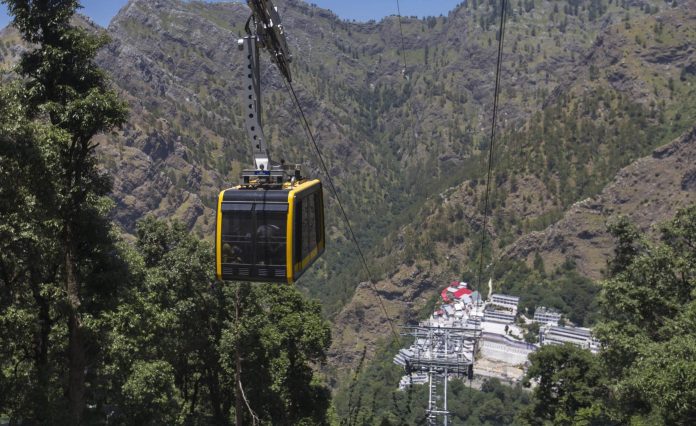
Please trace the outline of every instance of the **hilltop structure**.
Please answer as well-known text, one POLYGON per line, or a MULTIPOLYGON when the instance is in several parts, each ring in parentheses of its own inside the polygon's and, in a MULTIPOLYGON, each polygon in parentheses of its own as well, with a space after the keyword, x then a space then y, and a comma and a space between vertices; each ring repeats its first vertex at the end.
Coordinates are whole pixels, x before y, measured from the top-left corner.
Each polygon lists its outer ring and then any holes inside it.
MULTIPOLYGON (((589 328, 562 326, 562 314, 557 310, 542 306, 535 308, 534 319, 526 319, 518 310, 520 298, 514 295, 500 294, 491 294, 489 300, 483 301, 479 293, 471 290, 465 282, 453 281, 441 291, 441 304, 428 319, 409 329, 416 330, 414 343, 408 348, 401 349, 394 359, 395 363, 405 367, 410 373, 402 378, 399 386, 402 390, 411 385, 429 383, 433 387, 432 370, 429 363, 425 368, 413 368, 417 364, 422 363, 423 359, 456 360, 457 367, 449 370, 448 378, 467 376, 471 381, 475 365, 476 376, 498 378, 512 383, 520 381, 527 365, 529 355, 543 346, 569 343, 596 353, 600 347, 589 328), (540 324, 538 343, 530 342, 530 334, 526 333, 527 325, 535 322, 540 324)), ((444 374, 445 368, 437 368, 439 374, 444 374)))
POLYGON ((547 345, 560 345, 569 343, 584 349, 588 349, 593 353, 597 353, 600 347, 599 342, 592 334, 591 329, 579 327, 563 327, 550 325, 543 328, 540 332, 540 342, 542 346, 547 345))
POLYGON ((535 311, 534 317, 534 321, 540 323, 556 326, 558 326, 561 319, 561 313, 555 310, 544 307, 538 307, 535 311))

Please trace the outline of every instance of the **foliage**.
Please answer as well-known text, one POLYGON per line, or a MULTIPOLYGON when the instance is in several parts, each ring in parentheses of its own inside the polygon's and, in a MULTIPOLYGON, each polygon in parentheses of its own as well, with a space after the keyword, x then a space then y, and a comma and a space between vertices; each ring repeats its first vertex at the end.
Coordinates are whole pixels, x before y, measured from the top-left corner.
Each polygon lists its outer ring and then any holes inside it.
POLYGON ((128 249, 132 270, 139 276, 123 294, 117 309, 108 319, 110 332, 109 363, 105 368, 109 381, 104 393, 112 399, 102 401, 104 405, 115 404, 121 409, 115 412, 111 420, 120 424, 170 424, 193 423, 229 424, 241 407, 243 422, 251 422, 250 408, 262 421, 277 424, 325 424, 330 400, 328 392, 313 368, 324 361, 330 340, 329 325, 322 319, 318 304, 307 300, 293 287, 268 285, 219 285, 214 282, 212 247, 190 235, 181 223, 167 224, 150 217, 138 223, 135 250, 128 249), (239 372, 244 398, 238 389, 235 377, 239 372))
POLYGON ((16 71, 22 79, 2 89, 3 104, 12 120, 2 127, 3 159, 18 180, 3 182, 3 195, 10 198, 1 225, 10 236, 2 267, 3 304, 10 308, 1 315, 12 325, 12 335, 3 337, 9 339, 20 336, 21 344, 8 346, 10 353, 0 361, 3 372, 15 370, 8 382, 22 390, 1 409, 16 417, 35 418, 38 422, 57 421, 81 423, 86 402, 86 386, 95 378, 88 365, 99 362, 103 345, 98 329, 103 313, 111 307, 113 296, 120 283, 116 278, 123 275, 123 263, 114 253, 114 241, 107 215, 111 203, 104 197, 110 190, 110 180, 97 166, 92 137, 124 122, 126 115, 125 106, 108 86, 107 80, 94 63, 96 52, 106 43, 106 38, 69 24, 78 4, 74 1, 38 2, 5 0, 24 41, 33 43, 22 55, 16 71))
POLYGON ((606 392, 606 388, 603 383, 605 379, 598 359, 587 350, 581 349, 569 344, 559 346, 551 345, 542 347, 529 356, 531 365, 526 374, 526 379, 535 381, 534 401, 531 407, 523 412, 522 416, 528 424, 541 425, 549 423, 554 425, 597 424, 604 424, 604 418, 597 414, 602 412, 601 402, 606 392))
MULTIPOLYGON (((138 238, 134 245, 120 243, 115 253, 128 267, 109 270, 119 275, 121 285, 114 294, 113 307, 89 323, 95 345, 86 398, 93 407, 85 416, 85 422, 131 425, 150 424, 230 424, 238 411, 244 424, 251 421, 251 410, 264 422, 275 424, 325 424, 329 422, 330 393, 314 369, 325 361, 331 331, 317 303, 306 300, 294 287, 266 285, 240 285, 217 287, 212 276, 213 264, 212 247, 189 234, 181 224, 170 225, 148 217, 138 224, 138 238), (243 399, 234 379, 238 371, 247 403, 237 406, 243 399), (235 363, 239 353, 240 364, 235 363)), ((0 411, 16 418, 43 420, 50 415, 62 423, 60 383, 67 371, 57 366, 47 371, 46 382, 32 383, 32 376, 40 375, 32 360, 23 361, 20 354, 32 346, 33 312, 4 293, 2 301, 5 306, 0 319, 0 337, 5 355, 0 376, 0 411), (36 404, 36 397, 42 397, 45 408, 36 404)), ((51 331, 57 348, 65 348, 66 329, 55 326, 51 331)), ((49 346, 48 359, 60 357, 49 346)))
POLYGON ((638 231, 625 216, 621 216, 609 222, 607 226, 609 231, 615 239, 614 257, 609 263, 609 276, 612 277, 624 271, 640 251, 640 240, 638 231))
POLYGON ((131 373, 122 387, 124 403, 123 408, 128 414, 130 423, 139 425, 152 424, 174 424, 179 410, 174 380, 174 373, 171 365, 163 361, 155 361, 151 362, 138 361, 133 364, 131 373))
POLYGON ((649 244, 623 265, 622 272, 605 282, 602 294, 602 314, 604 321, 598 332, 605 347, 601 355, 616 395, 616 408, 612 413, 620 422, 636 416, 658 417, 668 424, 688 424, 696 420, 696 414, 692 409, 696 404, 693 393, 695 352, 694 347, 695 330, 693 313, 696 309, 696 257, 694 251, 696 236, 696 204, 678 212, 675 218, 662 226, 662 241, 657 244, 649 244))
POLYGON ((530 324, 526 324, 521 327, 525 330, 524 335, 524 340, 529 343, 539 343, 539 333, 541 325, 539 322, 533 322, 530 324))
POLYGON ((696 394, 694 390, 696 381, 696 269, 696 204, 679 211, 674 219, 662 226, 662 240, 658 243, 636 242, 636 234, 629 223, 621 219, 610 227, 618 241, 614 258, 611 263, 614 275, 603 283, 600 298, 601 312, 596 332, 603 346, 597 357, 586 351, 569 347, 544 347, 531 357, 532 365, 527 374, 528 379, 540 381, 535 393, 537 401, 526 417, 530 423, 546 420, 559 424, 574 422, 585 424, 692 424, 696 419, 696 394))
MULTIPOLYGON (((342 425, 419 425, 425 421, 424 415, 428 399, 428 385, 414 385, 404 390, 398 390, 398 383, 404 373, 402 368, 394 364, 392 358, 394 353, 403 342, 382 343, 374 358, 365 368, 359 367, 354 373, 349 385, 339 390, 334 400, 342 425)), ((519 386, 510 386, 495 379, 486 379, 481 386, 481 391, 474 389, 463 379, 452 379, 448 385, 448 396, 449 408, 452 413, 450 420, 456 425, 505 425, 520 424, 516 414, 530 403, 531 393, 519 386)))

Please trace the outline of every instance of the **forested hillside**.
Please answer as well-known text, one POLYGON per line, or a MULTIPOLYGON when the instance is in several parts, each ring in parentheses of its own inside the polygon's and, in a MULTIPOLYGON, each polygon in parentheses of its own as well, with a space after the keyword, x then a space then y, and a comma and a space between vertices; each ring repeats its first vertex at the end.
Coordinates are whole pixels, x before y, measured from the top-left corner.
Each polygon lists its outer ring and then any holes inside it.
MULTIPOLYGON (((170 0, 130 0, 105 30, 71 13, 51 23, 72 36, 68 45, 30 24, 0 30, 2 222, 0 342, 4 342, 0 389, 0 416, 47 419, 60 412, 68 394, 74 419, 77 399, 97 408, 84 416, 98 418, 111 407, 121 423, 227 422, 231 412, 269 422, 331 422, 333 415, 359 424, 417 422, 422 394, 384 393, 395 389, 399 372, 389 361, 396 348, 386 337, 391 329, 362 268, 333 194, 326 190, 328 250, 294 289, 260 285, 235 287, 213 283, 210 261, 215 202, 219 190, 235 184, 252 157, 241 114, 242 54, 236 48, 250 11, 244 4, 170 0), (76 53, 106 98, 91 99, 93 87, 77 81, 50 80, 66 91, 42 91, 47 80, 31 70, 37 63, 58 64, 60 57, 33 53, 44 44, 76 53), (231 355, 243 340, 250 350, 236 359, 231 355), (245 382, 246 408, 237 381, 245 382), (69 270, 77 257, 82 268, 69 270)), ((696 50, 696 4, 691 0, 508 0, 489 222, 481 254, 484 197, 501 1, 465 1, 443 17, 393 17, 363 23, 341 20, 331 12, 299 0, 277 1, 294 57, 293 82, 372 272, 375 286, 396 325, 426 315, 443 283, 460 278, 476 285, 478 258, 482 255, 496 290, 524 292, 523 309, 541 303, 558 308, 576 324, 594 324, 600 317, 600 280, 609 276, 614 243, 605 225, 623 213, 653 240, 663 235, 653 227, 695 201, 696 50)), ((272 154, 325 179, 277 69, 262 56, 263 119, 272 154)), ((498 406, 531 406, 551 422, 555 418, 525 391, 491 384, 473 397, 482 407, 457 407, 457 418, 470 424, 514 424, 523 418, 498 406)), ((660 416, 664 407, 652 411, 640 400, 641 414, 660 416)), ((601 414, 626 421, 626 412, 606 410, 601 414)), ((52 65, 40 69, 49 76, 61 70, 52 65)), ((454 386, 453 392, 462 397, 468 390, 454 386)), ((625 376, 611 378, 623 385, 625 376)))
MULTIPOLYGON (((542 231, 562 218, 567 210, 576 211, 575 203, 597 194, 624 167, 689 131, 695 122, 694 95, 696 77, 688 71, 696 59, 693 49, 687 41, 693 38, 696 11, 693 7, 669 8, 654 16, 652 7, 626 20, 626 14, 607 15, 592 44, 585 50, 565 81, 554 89, 524 124, 502 129, 494 161, 494 177, 489 228, 485 256, 492 267, 489 271, 496 279, 509 270, 509 261, 524 260, 531 270, 537 257, 550 274, 570 260, 587 277, 598 279, 611 251, 611 240, 604 231, 604 224, 612 213, 638 214, 637 206, 654 205, 642 226, 665 220, 694 198, 691 187, 681 189, 681 181, 689 176, 692 141, 688 135, 674 146, 685 146, 686 151, 662 150, 673 155, 654 154, 667 161, 643 161, 622 174, 638 174, 629 181, 621 179, 612 191, 622 194, 605 202, 600 214, 585 215, 575 223, 565 221, 562 229, 574 237, 562 242, 553 232, 544 242, 546 249, 534 243, 542 231), (659 51, 669 52, 669 65, 654 55, 659 51), (632 201, 621 207, 620 200, 630 196, 632 201)), ((379 247, 376 270, 381 274, 380 288, 391 316, 404 323, 415 317, 437 288, 454 277, 474 282, 480 247, 485 173, 477 159, 466 171, 470 177, 428 198, 408 223, 390 233, 379 247)), ((369 286, 360 286, 350 304, 338 315, 333 354, 343 363, 355 362, 366 340, 372 343, 389 330, 380 308, 369 286)), ((503 79, 503 93, 514 84, 503 79)), ((532 277, 516 276, 523 281, 535 281, 532 277)), ((505 281, 498 280, 501 289, 506 287, 505 281)), ((555 9, 550 5, 546 12, 553 14, 555 9)))
MULTIPOLYGON (((425 200, 468 178, 480 177, 478 154, 483 147, 492 104, 496 2, 474 2, 457 7, 448 16, 403 20, 408 79, 401 77, 400 40, 396 17, 366 24, 341 21, 330 12, 291 0, 280 5, 295 56, 295 83, 363 245, 371 247, 390 232, 414 220, 425 200)), ((147 213, 179 218, 201 236, 210 235, 213 201, 218 189, 235 182, 240 169, 249 161, 249 147, 241 125, 239 90, 241 57, 235 47, 249 12, 239 4, 206 4, 159 0, 131 2, 115 17, 108 30, 113 41, 99 59, 131 106, 130 120, 121 132, 106 139, 100 151, 106 168, 115 174, 115 218, 125 231, 133 233, 135 220, 147 213)), ((572 78, 602 29, 626 18, 654 19, 659 7, 575 1, 564 5, 547 2, 510 2, 510 20, 503 66, 502 123, 505 128, 517 128, 555 96, 554 89, 572 78)), ((266 83, 265 124, 276 157, 301 162, 316 174, 319 170, 289 99, 274 69, 267 62, 262 77, 266 83)), ((333 313, 353 296, 355 255, 345 238, 344 226, 333 210, 329 217, 332 250, 305 284, 333 313), (325 281, 331 281, 333 291, 325 292, 325 281)), ((5 45, 17 37, 7 31, 5 45)))

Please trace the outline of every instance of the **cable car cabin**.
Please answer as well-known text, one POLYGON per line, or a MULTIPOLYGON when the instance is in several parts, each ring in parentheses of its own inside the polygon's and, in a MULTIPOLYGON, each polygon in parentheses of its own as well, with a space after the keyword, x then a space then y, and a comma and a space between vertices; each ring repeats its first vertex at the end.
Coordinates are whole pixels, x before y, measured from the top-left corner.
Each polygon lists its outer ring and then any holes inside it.
POLYGON ((285 183, 281 189, 251 189, 239 186, 225 190, 220 193, 218 202, 216 236, 216 272, 218 279, 234 281, 295 282, 325 250, 324 215, 322 186, 320 180, 309 180, 295 184, 285 183))

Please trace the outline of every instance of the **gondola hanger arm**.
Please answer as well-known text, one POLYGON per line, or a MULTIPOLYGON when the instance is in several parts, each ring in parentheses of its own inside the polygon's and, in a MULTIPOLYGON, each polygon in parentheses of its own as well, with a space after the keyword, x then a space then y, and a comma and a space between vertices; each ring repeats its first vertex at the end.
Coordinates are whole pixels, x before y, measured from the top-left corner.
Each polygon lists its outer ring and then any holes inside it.
POLYGON ((247 3, 252 13, 246 25, 247 36, 238 40, 238 47, 246 53, 246 72, 243 83, 243 102, 245 114, 245 125, 249 139, 252 145, 254 170, 246 170, 243 175, 245 182, 252 180, 260 180, 269 183, 283 180, 285 173, 285 165, 273 164, 263 130, 263 124, 261 120, 262 105, 259 57, 259 46, 270 54, 272 62, 276 65, 285 79, 291 83, 291 75, 289 65, 292 59, 287 43, 283 26, 276 8, 270 0, 248 0, 247 3))

